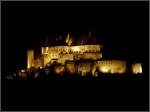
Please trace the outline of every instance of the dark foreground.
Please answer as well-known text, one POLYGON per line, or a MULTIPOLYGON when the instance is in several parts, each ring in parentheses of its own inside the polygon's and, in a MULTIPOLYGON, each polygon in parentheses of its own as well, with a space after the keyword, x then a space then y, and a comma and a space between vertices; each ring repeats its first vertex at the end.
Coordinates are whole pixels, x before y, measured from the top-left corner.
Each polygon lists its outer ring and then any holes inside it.
POLYGON ((87 110, 136 110, 148 110, 148 82, 143 78, 142 74, 135 75, 119 74, 102 74, 98 77, 84 76, 73 76, 63 75, 52 77, 41 77, 37 79, 32 80, 29 78, 25 80, 2 80, 2 110, 36 110, 34 111, 43 110, 87 110))

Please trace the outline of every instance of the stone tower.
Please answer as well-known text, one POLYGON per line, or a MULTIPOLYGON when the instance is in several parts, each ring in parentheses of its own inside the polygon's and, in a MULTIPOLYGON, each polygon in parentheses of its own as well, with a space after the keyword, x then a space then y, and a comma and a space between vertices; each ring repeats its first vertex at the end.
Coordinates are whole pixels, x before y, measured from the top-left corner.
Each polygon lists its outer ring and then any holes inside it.
POLYGON ((34 67, 34 50, 28 50, 27 53, 27 69, 32 68, 30 67, 34 67))

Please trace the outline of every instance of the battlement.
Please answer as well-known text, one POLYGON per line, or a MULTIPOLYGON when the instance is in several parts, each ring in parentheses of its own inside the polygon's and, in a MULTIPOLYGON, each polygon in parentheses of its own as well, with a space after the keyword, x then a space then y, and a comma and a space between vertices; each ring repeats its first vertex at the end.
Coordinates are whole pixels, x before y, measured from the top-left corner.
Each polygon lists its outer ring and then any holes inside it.
POLYGON ((80 45, 78 46, 58 46, 46 47, 42 47, 41 50, 42 56, 44 54, 48 54, 53 52, 54 54, 54 52, 57 53, 70 53, 68 52, 74 53, 78 53, 93 52, 100 52, 101 50, 101 46, 99 45, 80 45))

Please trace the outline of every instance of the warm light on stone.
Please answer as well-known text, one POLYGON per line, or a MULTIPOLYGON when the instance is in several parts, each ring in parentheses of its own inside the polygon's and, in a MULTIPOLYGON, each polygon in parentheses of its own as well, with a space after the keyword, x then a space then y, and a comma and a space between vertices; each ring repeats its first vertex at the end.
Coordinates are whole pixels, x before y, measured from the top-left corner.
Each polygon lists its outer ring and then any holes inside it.
POLYGON ((142 64, 140 63, 136 63, 132 65, 132 70, 133 74, 143 73, 142 72, 142 64))
POLYGON ((32 50, 28 50, 27 53, 27 67, 28 69, 32 67, 34 67, 34 51, 32 50))
POLYGON ((119 74, 127 72, 126 71, 126 62, 124 61, 114 60, 110 60, 112 61, 106 60, 108 61, 98 61, 97 63, 97 67, 98 67, 100 72, 105 73, 113 73, 111 74, 116 73, 121 73, 119 74))
POLYGON ((58 62, 62 64, 65 64, 65 61, 68 60, 74 60, 74 56, 76 59, 76 60, 80 60, 81 58, 86 59, 91 59, 95 60, 103 58, 102 57, 102 53, 100 53, 100 45, 82 45, 78 46, 56 46, 48 47, 44 47, 40 48, 42 49, 42 54, 44 58, 44 65, 45 67, 47 63, 52 62, 53 59, 57 59, 57 63, 58 62))
MULTIPOLYGON (((32 50, 28 50, 27 55, 27 67, 28 69, 32 67, 39 68, 43 68, 46 66, 56 65, 55 66, 54 71, 56 72, 54 73, 60 74, 66 71, 71 74, 78 74, 82 76, 86 76, 88 74, 92 74, 92 76, 98 77, 99 73, 106 73, 115 74, 117 73, 122 74, 126 72, 126 61, 120 60, 99 60, 102 59, 102 55, 101 51, 102 45, 94 45, 71 45, 73 41, 72 40, 68 32, 68 34, 65 41, 66 41, 66 45, 62 46, 51 46, 41 47, 41 54, 38 58, 34 59, 34 51, 32 50), (57 63, 61 64, 58 67, 57 63), (78 62, 78 64, 74 64, 77 62, 78 62), (65 63, 70 62, 67 64, 65 63)), ((136 63, 132 65, 132 72, 135 74, 142 73, 142 67, 141 63, 136 63)))
POLYGON ((55 72, 56 74, 60 74, 64 72, 64 66, 60 65, 61 66, 56 66, 55 68, 55 72))
POLYGON ((41 67, 42 65, 41 59, 37 58, 38 59, 35 59, 34 63, 34 67, 37 68, 41 67))
POLYGON ((77 70, 76 66, 73 64, 67 64, 67 71, 71 74, 75 74, 77 70))
POLYGON ((43 47, 41 48, 42 56, 44 54, 48 54, 48 48, 50 47, 43 47))
POLYGON ((78 47, 74 47, 73 50, 75 52, 80 52, 80 48, 78 47))

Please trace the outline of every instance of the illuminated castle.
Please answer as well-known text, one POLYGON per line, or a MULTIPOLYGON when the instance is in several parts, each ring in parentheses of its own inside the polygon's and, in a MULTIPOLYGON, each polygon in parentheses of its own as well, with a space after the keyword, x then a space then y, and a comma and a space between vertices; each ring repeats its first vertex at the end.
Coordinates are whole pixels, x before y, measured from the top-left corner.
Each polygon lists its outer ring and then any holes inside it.
POLYGON ((65 46, 53 46, 41 47, 41 57, 40 57, 36 59, 34 59, 34 51, 32 50, 28 50, 27 57, 27 68, 31 68, 32 66, 37 68, 40 67, 44 67, 48 64, 52 64, 54 60, 58 62, 58 63, 65 64, 66 60, 79 60, 83 58, 84 59, 91 59, 95 60, 100 59, 102 58, 101 47, 103 46, 97 45, 85 45, 71 46, 72 42, 72 39, 69 34, 68 34, 66 38, 66 41, 67 45, 65 46))
MULTIPOLYGON (((72 45, 73 41, 69 34, 69 32, 65 40, 66 44, 67 45, 59 46, 49 46, 41 47, 41 55, 37 58, 35 60, 34 55, 34 50, 28 50, 27 53, 27 69, 29 69, 32 67, 33 67, 37 68, 42 67, 42 68, 52 64, 55 62, 56 62, 62 65, 60 65, 55 68, 56 73, 63 72, 65 69, 66 66, 68 72, 69 71, 71 73, 80 73, 83 75, 90 72, 93 74, 95 74, 96 70, 97 70, 104 73, 125 73, 126 71, 126 61, 118 60, 102 60, 102 55, 101 51, 102 45, 98 44, 88 44, 76 45, 72 45), (80 61, 80 62, 77 67, 75 64, 76 61, 80 61), (82 61, 82 60, 88 60, 83 62, 82 61)), ((133 72, 136 73, 142 73, 142 69, 141 64, 137 65, 132 66, 133 72)), ((91 33, 91 31, 89 34, 90 37, 91 33)))

